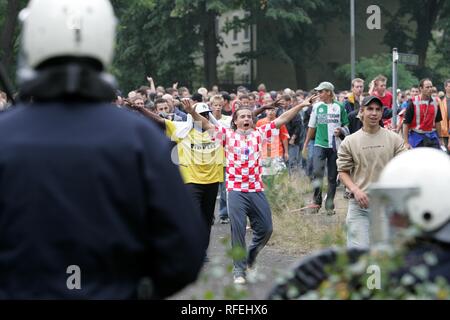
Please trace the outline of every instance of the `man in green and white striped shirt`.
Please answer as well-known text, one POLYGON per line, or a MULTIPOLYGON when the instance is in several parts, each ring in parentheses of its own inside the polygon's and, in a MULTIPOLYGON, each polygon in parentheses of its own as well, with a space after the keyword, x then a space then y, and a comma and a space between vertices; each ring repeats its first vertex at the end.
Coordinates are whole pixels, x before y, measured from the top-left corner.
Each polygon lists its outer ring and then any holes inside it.
POLYGON ((322 203, 322 186, 325 169, 325 164, 327 165, 328 179, 327 199, 325 205, 327 214, 331 215, 335 213, 334 208, 334 199, 336 191, 337 169, 336 165, 338 144, 349 132, 347 127, 349 123, 347 113, 343 105, 335 100, 334 87, 330 82, 322 82, 315 90, 319 92, 320 97, 320 101, 313 105, 313 108, 308 126, 308 131, 303 150, 303 154, 307 154, 307 147, 310 140, 315 137, 315 141, 313 155, 313 164, 315 181, 313 182, 314 190, 314 201, 309 207, 318 211, 322 203))

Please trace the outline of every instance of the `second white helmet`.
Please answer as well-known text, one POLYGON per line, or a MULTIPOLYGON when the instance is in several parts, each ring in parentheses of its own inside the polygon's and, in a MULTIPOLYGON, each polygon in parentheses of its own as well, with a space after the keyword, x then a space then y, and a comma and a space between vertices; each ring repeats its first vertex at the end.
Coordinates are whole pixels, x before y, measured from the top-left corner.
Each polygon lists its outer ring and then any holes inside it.
POLYGON ((402 213, 407 215, 411 223, 419 227, 422 232, 438 240, 450 243, 450 158, 446 153, 430 148, 417 148, 403 153, 393 159, 383 170, 377 183, 372 186, 371 193, 375 198, 370 200, 384 202, 391 212, 402 213))

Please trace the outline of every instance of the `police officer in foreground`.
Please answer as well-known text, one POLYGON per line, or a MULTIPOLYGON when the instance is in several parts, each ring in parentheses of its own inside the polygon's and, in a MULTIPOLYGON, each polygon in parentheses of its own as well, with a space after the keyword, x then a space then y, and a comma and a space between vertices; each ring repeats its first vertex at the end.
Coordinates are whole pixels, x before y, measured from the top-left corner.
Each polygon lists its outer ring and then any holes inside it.
POLYGON ((29 101, 0 116, 0 255, 0 299, 66 298, 103 299, 165 298, 195 280, 202 265, 207 244, 206 227, 187 194, 178 170, 171 161, 169 142, 152 123, 132 113, 113 106, 109 102, 114 100, 115 89, 105 71, 112 61, 116 22, 111 4, 106 0, 32 0, 20 16, 23 22, 20 64, 18 74, 22 101, 29 101))
POLYGON ((401 154, 389 162, 381 174, 379 181, 371 187, 370 203, 372 207, 371 226, 371 241, 376 244, 368 251, 352 249, 329 248, 302 259, 298 262, 287 277, 273 288, 269 295, 270 299, 324 298, 349 299, 368 299, 372 298, 393 299, 425 298, 440 299, 450 299, 450 199, 448 195, 450 188, 450 158, 443 152, 430 148, 418 148, 401 154), (375 271, 379 272, 381 280, 376 279, 377 275, 375 271))

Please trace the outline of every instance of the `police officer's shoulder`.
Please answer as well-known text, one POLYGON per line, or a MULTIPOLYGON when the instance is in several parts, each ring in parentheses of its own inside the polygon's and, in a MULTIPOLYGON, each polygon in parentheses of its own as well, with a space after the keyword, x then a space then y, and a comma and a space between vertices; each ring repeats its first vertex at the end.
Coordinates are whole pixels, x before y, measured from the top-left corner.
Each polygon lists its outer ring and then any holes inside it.
POLYGON ((16 105, 3 110, 0 113, 0 129, 9 123, 11 119, 15 117, 23 112, 27 112, 25 106, 20 103, 16 105))

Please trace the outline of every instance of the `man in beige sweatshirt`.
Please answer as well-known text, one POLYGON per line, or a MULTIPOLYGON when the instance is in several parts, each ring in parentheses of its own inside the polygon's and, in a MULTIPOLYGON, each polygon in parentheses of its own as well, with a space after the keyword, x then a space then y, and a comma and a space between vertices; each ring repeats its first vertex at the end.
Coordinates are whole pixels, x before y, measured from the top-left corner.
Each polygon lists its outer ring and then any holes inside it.
POLYGON ((379 175, 382 170, 390 160, 400 153, 406 150, 403 140, 398 134, 383 128, 379 125, 383 112, 383 106, 381 100, 374 96, 368 96, 363 100, 362 107, 362 117, 363 127, 353 134, 346 137, 340 146, 338 153, 337 165, 340 179, 345 186, 351 191, 351 198, 349 202, 346 220, 347 228, 347 247, 367 248, 370 244, 369 229, 370 200, 367 191, 370 184, 378 180, 379 175))

